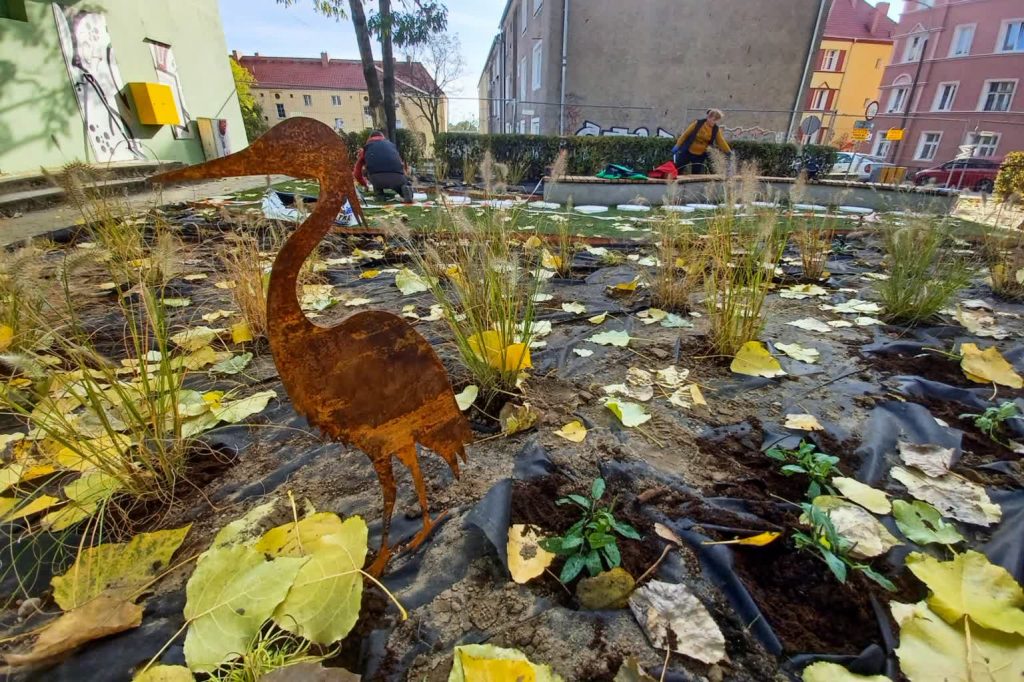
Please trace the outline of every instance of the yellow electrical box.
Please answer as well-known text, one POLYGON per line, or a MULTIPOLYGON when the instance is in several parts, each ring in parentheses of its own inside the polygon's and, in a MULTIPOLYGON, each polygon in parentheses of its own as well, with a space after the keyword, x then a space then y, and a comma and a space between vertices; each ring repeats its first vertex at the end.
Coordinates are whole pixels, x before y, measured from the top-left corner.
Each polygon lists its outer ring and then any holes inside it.
POLYGON ((181 121, 171 87, 165 84, 148 82, 133 82, 128 84, 129 89, 135 108, 140 123, 147 125, 181 125, 181 121))

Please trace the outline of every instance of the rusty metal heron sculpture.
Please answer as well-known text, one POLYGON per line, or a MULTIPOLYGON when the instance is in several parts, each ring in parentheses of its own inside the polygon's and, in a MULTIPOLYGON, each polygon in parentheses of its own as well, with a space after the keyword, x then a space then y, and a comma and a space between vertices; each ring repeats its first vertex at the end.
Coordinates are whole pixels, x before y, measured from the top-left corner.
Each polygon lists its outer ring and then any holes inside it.
POLYGON ((423 528, 409 543, 410 549, 421 545, 436 522, 429 515, 426 486, 417 457, 417 442, 439 454, 458 477, 458 456, 465 460, 465 444, 472 440, 472 431, 457 405, 446 371, 428 342, 402 318, 384 311, 358 312, 329 328, 316 325, 302 312, 295 289, 303 263, 331 228, 346 198, 362 223, 363 217, 353 179, 347 147, 339 135, 325 125, 310 118, 291 118, 272 128, 243 151, 222 158, 153 177, 158 183, 237 176, 281 174, 320 181, 320 194, 313 211, 284 244, 273 263, 268 291, 267 325, 272 354, 282 382, 297 411, 334 440, 358 447, 369 457, 381 484, 383 499, 382 545, 368 572, 380 576, 393 552, 387 542, 396 494, 392 460, 396 456, 411 472, 423 516, 423 528))

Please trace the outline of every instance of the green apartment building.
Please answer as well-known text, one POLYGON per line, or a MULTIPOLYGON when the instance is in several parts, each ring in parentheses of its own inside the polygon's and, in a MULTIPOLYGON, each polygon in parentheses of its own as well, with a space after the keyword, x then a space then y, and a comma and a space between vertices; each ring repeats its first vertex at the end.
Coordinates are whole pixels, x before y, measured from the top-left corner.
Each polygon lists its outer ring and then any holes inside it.
POLYGON ((0 174, 14 175, 58 167, 73 160, 99 164, 125 164, 164 161, 198 162, 244 148, 247 142, 229 65, 217 0, 0 0, 0 174))

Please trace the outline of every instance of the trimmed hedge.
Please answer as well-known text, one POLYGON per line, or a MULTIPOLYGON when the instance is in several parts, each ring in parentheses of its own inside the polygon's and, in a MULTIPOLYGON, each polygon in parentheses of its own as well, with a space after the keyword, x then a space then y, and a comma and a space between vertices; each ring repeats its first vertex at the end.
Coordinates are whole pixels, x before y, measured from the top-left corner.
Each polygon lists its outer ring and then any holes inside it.
MULTIPOLYGON (((406 129, 397 129, 397 146, 404 162, 411 165, 419 164, 422 159, 425 149, 425 135, 406 129)), ((339 132, 340 136, 345 140, 353 165, 358 151, 364 146, 373 129, 368 128, 361 131, 347 132, 339 132)))
POLYGON ((1006 155, 996 179, 994 189, 995 194, 1004 200, 1008 199, 1011 195, 1015 194, 1024 199, 1024 151, 1014 151, 1006 155))
MULTIPOLYGON (((567 149, 567 174, 572 175, 592 175, 611 163, 622 164, 646 173, 670 159, 674 140, 666 138, 650 138, 619 136, 580 136, 568 137, 509 134, 485 135, 470 133, 443 133, 437 136, 434 146, 436 157, 446 164, 452 177, 461 179, 464 160, 468 157, 478 165, 488 149, 496 161, 501 163, 518 162, 526 164, 526 180, 537 181, 542 177, 561 149, 567 149)), ((796 175, 793 166, 800 156, 796 144, 736 141, 729 143, 740 161, 752 160, 757 162, 761 174, 766 176, 787 177, 796 175)), ((803 158, 814 159, 821 168, 830 168, 835 161, 837 150, 828 146, 808 145, 803 148, 803 158)))

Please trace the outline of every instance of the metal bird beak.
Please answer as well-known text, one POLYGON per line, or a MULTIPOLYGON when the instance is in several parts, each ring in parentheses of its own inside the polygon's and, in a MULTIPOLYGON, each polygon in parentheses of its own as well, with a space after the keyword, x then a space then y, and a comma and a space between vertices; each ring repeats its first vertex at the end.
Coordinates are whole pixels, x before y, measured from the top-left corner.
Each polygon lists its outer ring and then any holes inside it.
POLYGON ((198 164, 157 174, 150 179, 151 183, 160 184, 197 180, 268 174, 276 171, 269 170, 265 171, 261 168, 262 155, 255 150, 253 145, 243 150, 224 157, 198 164))

